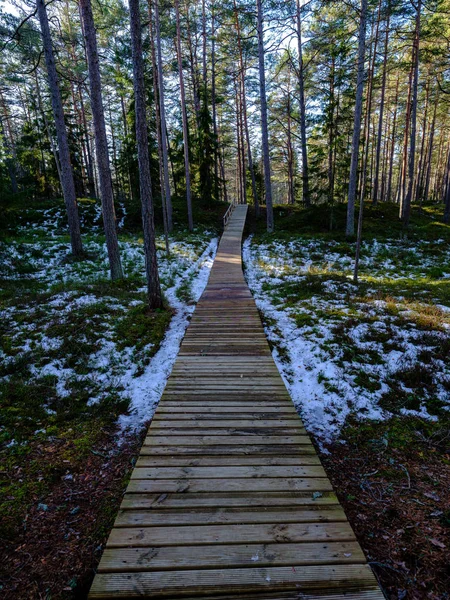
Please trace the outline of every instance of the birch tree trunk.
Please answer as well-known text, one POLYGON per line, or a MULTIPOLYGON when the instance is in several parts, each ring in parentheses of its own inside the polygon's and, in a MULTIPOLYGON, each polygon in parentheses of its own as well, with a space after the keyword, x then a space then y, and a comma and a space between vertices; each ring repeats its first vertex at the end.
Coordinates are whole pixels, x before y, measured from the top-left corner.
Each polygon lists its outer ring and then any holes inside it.
POLYGON ((175 0, 174 4, 176 13, 176 29, 177 33, 176 37, 177 55, 179 75, 180 91, 182 118, 184 153, 185 173, 186 187, 186 196, 188 215, 188 227, 191 232, 193 228, 193 221, 190 172, 189 157, 189 145, 188 126, 185 91, 184 83, 183 70, 181 47, 181 28, 180 21, 179 0, 175 0))
POLYGON ((355 204, 358 174, 359 150, 361 130, 362 107, 365 70, 365 44, 368 0, 361 0, 360 19, 358 41, 358 55, 357 78, 355 109, 352 143, 350 172, 348 194, 346 235, 350 236, 354 234, 354 222, 355 204))
POLYGON ((265 68, 264 46, 263 31, 263 19, 262 0, 256 0, 257 8, 257 24, 258 46, 259 79, 260 87, 261 121, 262 144, 264 168, 265 200, 266 204, 267 224, 267 231, 271 234, 274 230, 274 225, 271 178, 271 171, 268 132, 267 103, 266 91, 265 68))
POLYGON ((40 23, 50 91, 59 151, 59 158, 61 169, 61 181, 68 219, 72 253, 76 256, 82 255, 83 251, 77 202, 67 134, 58 77, 55 62, 49 25, 47 12, 44 0, 37 0, 37 11, 40 23))
POLYGON ((111 280, 123 279, 123 273, 117 235, 113 188, 106 131, 102 93, 96 33, 91 4, 91 0, 80 0, 80 10, 83 23, 83 32, 85 43, 89 77, 91 106, 94 125, 97 163, 103 220, 111 275, 111 280))
POLYGON ((143 227, 148 300, 150 309, 162 308, 163 302, 160 285, 157 260, 151 178, 145 98, 144 71, 142 53, 141 25, 139 0, 129 0, 132 55, 133 69, 133 81, 135 101, 136 129, 136 135, 138 158, 143 227))

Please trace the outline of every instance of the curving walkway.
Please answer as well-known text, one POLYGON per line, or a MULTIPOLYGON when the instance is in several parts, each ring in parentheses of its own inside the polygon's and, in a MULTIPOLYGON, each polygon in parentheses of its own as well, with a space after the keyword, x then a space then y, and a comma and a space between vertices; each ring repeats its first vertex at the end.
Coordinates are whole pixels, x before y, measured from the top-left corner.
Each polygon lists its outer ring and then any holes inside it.
POLYGON ((243 277, 241 261, 241 239, 248 207, 237 206, 223 235, 206 290, 198 304, 168 383, 147 435, 91 589, 89 598, 231 598, 277 600, 382 600, 382 594, 291 401, 272 358, 253 298, 243 277))

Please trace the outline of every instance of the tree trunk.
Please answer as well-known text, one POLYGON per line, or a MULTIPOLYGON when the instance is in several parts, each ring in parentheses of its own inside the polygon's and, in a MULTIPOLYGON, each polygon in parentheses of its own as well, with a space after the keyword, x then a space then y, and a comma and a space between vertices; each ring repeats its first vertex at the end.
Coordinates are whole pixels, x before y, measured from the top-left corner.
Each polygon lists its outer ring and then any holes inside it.
POLYGON ((260 213, 259 200, 256 185, 256 180, 253 162, 248 124, 247 105, 245 79, 245 72, 243 56, 241 33, 236 0, 234 0, 234 8, 235 22, 238 46, 240 67, 242 103, 242 108, 245 134, 247 149, 247 159, 251 178, 252 192, 255 209, 255 215, 258 219, 260 213))
POLYGON ((433 150, 435 131, 436 117, 438 102, 438 93, 436 93, 436 98, 434 108, 430 134, 428 153, 426 171, 424 191, 423 197, 425 201, 427 201, 429 192, 431 175, 432 160, 433 150))
POLYGON ((428 116, 429 99, 430 91, 430 81, 428 78, 426 85, 426 95, 424 113, 423 122, 422 135, 417 172, 415 175, 412 202, 419 200, 420 208, 422 207, 422 194, 423 170, 425 158, 426 139, 427 135, 428 124, 427 120, 428 116))
POLYGON ((394 101, 394 111, 392 127, 392 135, 390 152, 389 165, 389 169, 387 185, 386 196, 386 201, 390 202, 391 198, 393 169, 394 160, 395 142, 397 120, 398 104, 399 81, 399 77, 398 75, 396 85, 396 89, 394 101))
POLYGON ((139 0, 129 0, 130 16, 130 24, 133 70, 133 81, 135 101, 136 129, 136 136, 138 156, 140 188, 143 226, 148 298, 150 309, 162 308, 163 304, 158 271, 155 236, 149 149, 148 141, 144 75, 142 52, 141 23, 139 0))
POLYGON ((165 110, 164 89, 161 46, 159 12, 159 1, 155 0, 154 6, 155 8, 155 26, 156 42, 157 60, 159 107, 160 116, 161 134, 164 180, 164 191, 167 214, 167 223, 168 231, 171 232, 173 227, 172 204, 169 175, 168 157, 165 110))
POLYGON ((366 112, 365 118, 364 135, 365 142, 362 163, 362 171, 359 208, 357 235, 354 271, 354 283, 358 283, 359 264, 362 239, 363 216, 364 208, 364 203, 366 192, 368 163, 369 153, 369 145, 371 121, 372 99, 373 82, 377 52, 380 19, 381 17, 381 0, 378 7, 378 15, 373 46, 373 54, 369 64, 369 69, 367 87, 366 112))
POLYGON ((262 144, 264 167, 265 200, 266 204, 267 224, 267 232, 272 233, 274 229, 274 223, 272 197, 271 172, 268 131, 267 104, 266 92, 265 69, 264 43, 263 34, 263 21, 262 0, 256 0, 257 6, 257 23, 258 45, 259 78, 260 88, 261 122, 262 144))
POLYGON ((445 202, 444 217, 443 219, 445 224, 448 224, 450 220, 450 150, 448 156, 446 170, 447 168, 447 183, 445 197, 445 202))
POLYGON ((50 147, 51 148, 58 174, 59 181, 62 188, 62 176, 60 164, 56 147, 54 141, 53 137, 51 133, 47 117, 43 108, 38 75, 36 70, 35 75, 36 86, 38 105, 40 109, 50 147))
POLYGON ((0 103, 3 115, 0 115, 0 132, 2 135, 5 146, 7 151, 12 155, 6 159, 6 163, 11 183, 11 189, 14 195, 18 192, 17 177, 16 169, 17 161, 13 138, 9 119, 10 119, 7 107, 1 89, 0 90, 0 103))
POLYGON ((179 0, 175 0, 176 22, 176 40, 178 67, 179 73, 180 93, 182 117, 184 152, 186 191, 186 196, 188 215, 188 227, 191 232, 193 229, 193 214, 192 209, 191 184, 189 158, 189 143, 188 124, 186 102, 184 82, 181 46, 181 28, 180 21, 179 0))
POLYGON ((91 0, 80 0, 80 8, 84 34, 89 76, 91 106, 94 125, 97 162, 102 208, 103 221, 111 275, 111 280, 123 279, 123 273, 120 256, 117 233, 111 172, 104 114, 96 33, 91 4, 91 0))
POLYGON ((368 0, 361 0, 360 18, 358 42, 358 56, 357 79, 354 123, 352 141, 351 161, 349 182, 348 195, 346 234, 349 236, 354 234, 354 222, 355 204, 358 174, 359 150, 361 130, 361 126, 363 95, 365 68, 365 43, 368 0))
POLYGON ((76 256, 82 255, 83 251, 77 202, 67 134, 57 72, 55 62, 49 25, 47 12, 44 0, 37 0, 37 10, 40 23, 50 90, 58 144, 61 169, 63 194, 66 206, 71 242, 72 253, 76 256))
POLYGON ((155 99, 155 111, 158 146, 158 155, 159 171, 160 187, 162 204, 163 222, 166 253, 168 257, 170 254, 170 247, 168 235, 168 227, 167 210, 164 186, 164 174, 162 148, 162 138, 161 123, 159 107, 159 81, 153 31, 152 0, 148 0, 149 32, 152 60, 153 80, 153 84, 155 99))
POLYGON ((211 26, 212 30, 211 35, 211 93, 212 115, 213 124, 214 146, 214 173, 215 177, 214 181, 215 193, 215 199, 219 201, 219 157, 218 146, 219 142, 218 138, 217 119, 216 96, 216 84, 215 61, 215 8, 213 3, 211 10, 211 26))
POLYGON ((420 33, 420 24, 422 0, 418 0, 416 12, 416 25, 413 50, 413 82, 412 91, 411 112, 410 143, 408 167, 408 188, 404 203, 403 220, 405 229, 409 226, 414 180, 416 141, 417 115, 418 82, 419 72, 419 55, 420 33))
POLYGON ((387 7, 388 12, 386 22, 386 27, 384 45, 382 81, 379 114, 376 151, 374 180, 372 194, 372 201, 375 206, 378 202, 379 176, 380 172, 380 164, 382 140, 383 123, 385 99, 387 72, 388 46, 389 41, 391 1, 388 0, 387 7))
POLYGON ((335 143, 334 136, 334 117, 335 95, 335 58, 333 54, 330 72, 330 83, 329 119, 328 153, 328 201, 331 207, 333 205, 334 197, 334 182, 335 178, 334 173, 334 147, 335 143))
POLYGON ((304 70, 301 25, 301 9, 300 0, 297 0, 297 35, 299 62, 298 80, 299 86, 300 129, 301 135, 302 167, 303 197, 303 202, 306 207, 309 207, 311 203, 309 187, 309 177, 308 158, 307 145, 306 122, 306 108, 304 90, 304 70))

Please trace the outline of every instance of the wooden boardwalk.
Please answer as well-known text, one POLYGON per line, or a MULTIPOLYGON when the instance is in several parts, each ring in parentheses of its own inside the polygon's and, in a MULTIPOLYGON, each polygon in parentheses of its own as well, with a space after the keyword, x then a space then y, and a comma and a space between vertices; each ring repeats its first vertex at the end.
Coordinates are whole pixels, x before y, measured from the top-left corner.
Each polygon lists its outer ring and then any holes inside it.
POLYGON ((150 427, 91 589, 89 598, 233 598, 275 600, 381 600, 383 596, 292 403, 274 363, 253 298, 244 279, 241 262, 241 241, 247 206, 237 206, 223 235, 205 292, 197 306, 164 393, 150 427))

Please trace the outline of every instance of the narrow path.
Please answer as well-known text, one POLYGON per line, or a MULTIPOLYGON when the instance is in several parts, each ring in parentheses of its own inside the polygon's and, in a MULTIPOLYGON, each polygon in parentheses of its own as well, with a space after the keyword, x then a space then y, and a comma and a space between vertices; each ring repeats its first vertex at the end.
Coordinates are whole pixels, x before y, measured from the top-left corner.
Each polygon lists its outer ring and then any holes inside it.
POLYGON ((241 271, 241 239, 248 207, 238 206, 224 232, 206 290, 196 308, 163 396, 150 427, 93 584, 89 598, 221 598, 331 600, 381 600, 383 596, 292 403, 271 356, 257 309, 241 271))

